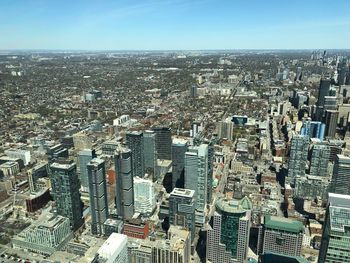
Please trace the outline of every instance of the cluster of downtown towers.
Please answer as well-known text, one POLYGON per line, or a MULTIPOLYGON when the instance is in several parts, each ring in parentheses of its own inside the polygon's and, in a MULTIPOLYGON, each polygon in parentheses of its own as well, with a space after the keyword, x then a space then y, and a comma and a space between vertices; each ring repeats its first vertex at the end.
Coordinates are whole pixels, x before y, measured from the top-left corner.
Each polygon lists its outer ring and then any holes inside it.
MULTIPOLYGON (((213 146, 209 143, 193 146, 188 146, 188 141, 183 139, 172 139, 171 131, 167 126, 141 132, 137 131, 126 133, 126 145, 119 142, 113 145, 110 150, 110 154, 113 158, 116 177, 116 189, 115 206, 118 216, 126 220, 132 218, 135 212, 133 178, 137 176, 144 177, 146 173, 155 179, 157 160, 172 160, 172 190, 176 187, 191 189, 195 192, 195 198, 190 201, 193 214, 196 210, 196 220, 205 221, 204 213, 206 205, 211 199, 211 193, 213 166, 213 146)), ((49 158, 53 197, 56 204, 57 213, 70 219, 72 229, 77 230, 83 225, 83 212, 79 189, 89 193, 91 221, 91 230, 93 234, 104 235, 104 223, 109 218, 105 161, 97 157, 94 149, 83 149, 78 154, 80 173, 80 180, 77 173, 77 167, 75 163, 64 158, 49 158)), ((195 216, 186 219, 193 240, 194 234, 195 216)), ((175 218, 180 212, 175 210, 169 215, 171 223, 175 223, 175 218)), ((182 202, 175 195, 173 202, 182 202)))

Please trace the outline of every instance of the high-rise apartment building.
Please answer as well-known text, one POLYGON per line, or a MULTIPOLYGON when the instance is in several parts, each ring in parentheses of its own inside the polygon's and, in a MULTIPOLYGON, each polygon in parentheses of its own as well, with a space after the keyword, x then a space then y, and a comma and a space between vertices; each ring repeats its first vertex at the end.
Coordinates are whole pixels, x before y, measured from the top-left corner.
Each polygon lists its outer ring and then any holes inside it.
POLYGON ((326 130, 325 128, 326 134, 325 132, 326 137, 333 138, 335 137, 338 120, 338 118, 339 112, 336 110, 326 110, 325 113, 325 118, 326 130))
POLYGON ((172 155, 171 152, 172 139, 171 138, 171 129, 167 127, 157 127, 152 129, 155 132, 156 146, 157 159, 166 160, 171 160, 172 155))
POLYGON ((140 213, 144 215, 150 215, 154 210, 156 205, 156 201, 154 184, 151 180, 137 177, 134 177, 134 194, 135 212, 140 213))
POLYGON ((80 171, 80 175, 81 189, 83 192, 87 192, 89 191, 88 172, 87 165, 92 159, 97 157, 95 151, 96 150, 85 149, 83 150, 81 150, 78 154, 78 158, 80 171))
POLYGON ((310 137, 308 138, 317 138, 321 140, 323 140, 325 135, 325 124, 321 123, 323 122, 315 121, 311 121, 309 118, 308 120, 304 120, 303 123, 300 133, 302 135, 306 135, 310 137))
POLYGON ((105 164, 104 160, 98 158, 94 158, 87 164, 88 172, 89 189, 90 205, 90 212, 92 220, 91 225, 91 230, 93 234, 100 235, 104 235, 104 223, 108 217, 108 209, 107 188, 106 179, 105 164))
POLYGON ((82 226, 83 222, 82 213, 82 204, 79 191, 80 185, 76 170, 76 163, 69 161, 61 162, 56 162, 51 164, 50 169, 50 176, 52 188, 52 194, 56 204, 57 213, 62 216, 69 218, 72 229, 75 230, 82 226))
POLYGON ((320 250, 319 254, 318 263, 339 263, 350 262, 350 195, 344 195, 329 193, 327 210, 324 224, 320 250))
POLYGON ((132 152, 128 149, 121 149, 116 153, 115 158, 116 184, 116 206, 118 215, 123 217, 125 219, 129 219, 133 217, 134 211, 134 196, 133 181, 132 158, 132 152))
POLYGON ((333 173, 331 181, 331 192, 334 193, 339 194, 350 195, 350 157, 338 154, 335 161, 333 169, 333 173))
POLYGON ((328 175, 328 168, 330 153, 330 148, 327 142, 322 142, 316 139, 311 139, 312 145, 311 151, 310 170, 310 175, 312 176, 316 176, 327 177, 328 175))
POLYGON ((208 144, 202 144, 199 146, 188 147, 188 152, 185 153, 185 188, 190 189, 195 191, 196 201, 196 224, 204 224, 205 220, 205 216, 207 201, 207 189, 208 163, 208 144))
POLYGON ((289 160, 288 165, 288 180, 293 184, 295 184, 295 181, 297 177, 301 177, 305 176, 305 171, 307 163, 308 152, 309 142, 309 138, 308 136, 300 135, 294 135, 291 141, 291 147, 289 160))
POLYGON ((252 207, 252 203, 247 196, 239 200, 233 199, 234 200, 219 199, 216 203, 216 210, 213 217, 213 225, 209 229, 207 233, 207 260, 213 263, 231 263, 235 262, 240 263, 246 262, 248 252, 250 228, 250 219, 252 207))
POLYGON ((132 131, 134 132, 128 133, 126 135, 126 143, 132 154, 132 164, 133 176, 145 177, 144 176, 144 155, 143 148, 144 150, 143 143, 143 136, 142 132, 132 131))
POLYGON ((196 208, 195 192, 194 190, 186 189, 175 188, 170 194, 169 199, 169 220, 170 224, 187 228, 191 234, 191 240, 193 241, 195 233, 195 206, 196 208))
POLYGON ((175 138, 172 143, 172 188, 178 187, 180 178, 183 177, 184 179, 185 159, 185 154, 187 151, 188 145, 188 141, 184 139, 181 139, 175 138))

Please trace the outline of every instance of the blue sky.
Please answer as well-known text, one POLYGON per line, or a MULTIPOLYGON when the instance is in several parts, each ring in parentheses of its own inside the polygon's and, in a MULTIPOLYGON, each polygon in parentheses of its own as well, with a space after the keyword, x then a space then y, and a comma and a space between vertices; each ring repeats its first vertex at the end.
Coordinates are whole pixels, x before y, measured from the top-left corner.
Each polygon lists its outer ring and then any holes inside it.
POLYGON ((350 48, 350 0, 237 0, 109 0, 4 0, 0 0, 0 49, 73 49, 96 50, 161 50, 186 49, 190 50, 201 49, 305 49, 350 48))

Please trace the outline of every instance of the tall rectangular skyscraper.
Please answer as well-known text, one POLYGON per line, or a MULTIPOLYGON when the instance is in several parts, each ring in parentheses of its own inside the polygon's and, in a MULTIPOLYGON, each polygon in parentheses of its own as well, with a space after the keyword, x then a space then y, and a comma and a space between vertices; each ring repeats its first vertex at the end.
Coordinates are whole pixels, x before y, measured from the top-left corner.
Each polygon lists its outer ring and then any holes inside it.
POLYGON ((327 177, 328 175, 328 168, 330 153, 330 148, 328 144, 329 143, 318 141, 320 140, 312 139, 313 147, 312 145, 311 152, 310 171, 310 175, 315 176, 327 177))
POLYGON ((172 155, 171 154, 171 147, 172 143, 171 134, 171 129, 167 127, 157 127, 152 129, 155 132, 156 136, 156 145, 157 159, 167 160, 171 160, 172 155))
POLYGON ((118 215, 123 217, 125 219, 129 219, 133 217, 134 211, 134 196, 133 181, 132 158, 132 152, 128 149, 121 149, 116 153, 115 158, 116 184, 116 206, 118 215))
POLYGON ((190 189, 195 191, 196 201, 196 223, 200 224, 204 224, 205 218, 205 213, 207 201, 207 191, 208 161, 208 144, 202 144, 197 147, 190 147, 185 155, 185 188, 190 189))
POLYGON ((184 176, 185 160, 185 154, 187 151, 188 145, 188 141, 184 139, 180 139, 176 138, 173 140, 172 147, 172 188, 179 187, 179 181, 182 176, 184 176))
POLYGON ((331 181, 331 192, 334 193, 339 194, 350 195, 350 157, 338 154, 336 157, 333 169, 333 173, 331 181))
POLYGON ((155 135, 154 131, 150 130, 147 130, 143 132, 143 147, 144 163, 144 167, 145 173, 146 173, 150 175, 154 175, 156 163, 156 152, 155 139, 155 135))
POLYGON ((320 250, 319 254, 318 263, 337 263, 350 262, 350 195, 344 195, 329 193, 328 203, 325 220, 324 224, 320 250))
POLYGON ((92 159, 97 157, 95 151, 96 150, 87 149, 83 149, 85 150, 81 150, 78 154, 78 157, 80 174, 81 190, 84 192, 88 192, 89 190, 88 174, 87 165, 92 159))
POLYGON ((57 213, 62 216, 70 218, 71 229, 76 230, 83 225, 82 204, 79 191, 80 185, 77 174, 76 169, 76 164, 73 162, 67 161, 65 162, 56 162, 51 164, 50 169, 50 176, 52 188, 52 194, 56 204, 57 213))
POLYGON ((135 132, 127 133, 126 136, 126 143, 132 154, 132 164, 133 176, 145 177, 144 176, 144 155, 143 148, 144 150, 143 143, 143 136, 142 132, 141 132, 133 131, 135 132))
POLYGON ((108 216, 108 209, 107 188, 106 179, 105 164, 104 160, 98 158, 94 158, 87 164, 88 172, 89 187, 90 207, 91 219, 92 217, 91 227, 92 233, 98 235, 104 235, 104 230, 103 223, 107 220, 108 216))
POLYGON ((308 136, 298 135, 294 135, 291 141, 291 147, 289 160, 288 165, 288 180, 293 184, 295 184, 295 181, 297 177, 304 177, 305 175, 305 171, 307 162, 308 152, 309 142, 309 138, 308 136))
POLYGON ((326 110, 325 113, 326 135, 325 133, 326 137, 333 138, 335 137, 337 125, 339 113, 337 110, 326 110))
POLYGON ((186 228, 190 231, 191 235, 191 240, 193 241, 195 233, 195 208, 196 204, 195 195, 195 191, 187 189, 176 188, 170 193, 169 200, 169 220, 170 224, 178 226, 182 226, 186 228))

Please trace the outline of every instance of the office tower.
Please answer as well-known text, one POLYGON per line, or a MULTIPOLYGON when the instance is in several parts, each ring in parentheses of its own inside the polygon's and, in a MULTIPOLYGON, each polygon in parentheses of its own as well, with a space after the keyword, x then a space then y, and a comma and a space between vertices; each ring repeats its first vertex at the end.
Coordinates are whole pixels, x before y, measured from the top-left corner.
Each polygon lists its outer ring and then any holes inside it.
POLYGON ((82 204, 79 191, 80 185, 77 174, 76 169, 76 163, 69 161, 61 162, 56 162, 51 164, 50 168, 51 172, 50 176, 52 188, 52 195, 55 201, 56 205, 57 213, 62 216, 66 217, 70 219, 71 228, 76 231, 83 223, 82 204))
POLYGON ((47 156, 49 164, 53 163, 54 162, 59 159, 64 159, 69 157, 68 149, 64 148, 62 144, 58 144, 54 146, 53 146, 48 149, 47 150, 47 156))
POLYGON ((350 262, 350 195, 343 195, 339 194, 329 193, 328 202, 323 230, 320 250, 319 254, 318 263, 337 263, 350 262))
POLYGON ((331 85, 331 79, 329 78, 322 78, 320 82, 318 95, 317 106, 324 106, 324 102, 325 96, 329 96, 329 93, 331 85))
POLYGON ((263 234, 263 243, 262 254, 276 254, 296 257, 301 255, 302 241, 303 243, 304 228, 303 224, 299 221, 285 218, 268 215, 264 217, 263 234))
POLYGON ((331 192, 334 193, 339 194, 350 195, 350 157, 338 154, 336 157, 333 169, 333 173, 331 181, 331 192))
POLYGON ((116 206, 118 215, 123 217, 125 219, 129 219, 133 217, 134 211, 134 195, 133 182, 132 159, 132 152, 128 149, 121 149, 116 153, 115 158, 116 184, 116 206))
POLYGON ((73 135, 73 142, 75 150, 78 151, 85 149, 91 149, 93 146, 93 141, 91 137, 89 137, 87 133, 82 131, 74 134, 73 135))
POLYGON ((190 189, 195 191, 196 205, 196 224, 204 224, 205 220, 205 214, 207 202, 207 191, 208 161, 208 144, 202 144, 198 146, 189 147, 188 152, 185 153, 185 188, 190 189))
POLYGON ((142 132, 132 131, 134 132, 128 133, 126 135, 126 143, 132 154, 132 164, 133 176, 135 176, 144 177, 144 173, 143 144, 143 136, 142 132))
POLYGON ((229 117, 228 119, 224 121, 218 122, 217 126, 217 130, 218 136, 220 139, 224 139, 225 138, 229 140, 232 140, 233 138, 233 123, 229 117))
POLYGON ((171 160, 171 146, 172 142, 171 135, 171 129, 167 127, 157 127, 152 129, 155 132, 156 146, 157 159, 166 160, 171 160))
POLYGON ((155 172, 156 160, 156 152, 155 139, 155 135, 154 131, 150 130, 147 130, 143 132, 143 145, 144 163, 144 167, 145 173, 146 173, 153 176, 155 172))
POLYGON ((153 259, 152 263, 161 263, 165 262, 174 263, 180 263, 191 262, 190 258, 191 256, 191 243, 190 232, 186 230, 181 227, 175 226, 170 226, 168 233, 167 240, 156 240, 152 246, 152 251, 153 259))
POLYGON ((337 124, 339 112, 335 110, 326 110, 325 115, 326 133, 325 135, 330 138, 334 138, 336 133, 337 124))
POLYGON ((297 177, 301 177, 305 176, 305 172, 307 161, 309 143, 309 139, 308 136, 298 135, 294 135, 291 141, 291 147, 289 160, 288 165, 288 180, 293 184, 294 184, 297 177))
POLYGON ((326 143, 316 139, 312 139, 311 157, 310 166, 310 175, 313 176, 318 176, 327 177, 328 175, 328 168, 330 153, 330 146, 326 143))
POLYGON ((193 98, 197 97, 197 86, 196 85, 192 85, 191 87, 190 85, 190 90, 189 94, 191 98, 193 98))
POLYGON ((89 192, 88 172, 87 164, 92 160, 92 159, 97 157, 95 151, 96 150, 84 149, 78 153, 78 157, 80 170, 80 174, 81 190, 84 192, 89 192))
MULTIPOLYGON (((325 96, 324 99, 324 111, 329 110, 337 110, 337 97, 335 96, 325 96)), ((332 90, 331 88, 330 93, 332 90)))
POLYGON ((15 236, 11 241, 13 248, 17 249, 17 248, 41 254, 46 256, 50 256, 57 251, 62 249, 73 237, 73 234, 70 228, 70 222, 68 218, 59 215, 55 215, 50 213, 44 212, 39 218, 39 220, 35 220, 32 224, 23 230, 20 234, 15 236))
POLYGON ((92 262, 114 263, 124 263, 129 262, 128 253, 127 242, 128 244, 127 236, 122 234, 114 233, 112 233, 99 249, 95 258, 92 262))
POLYGON ((319 138, 317 139, 323 140, 325 135, 325 124, 321 123, 323 122, 315 121, 311 121, 311 119, 306 119, 308 120, 303 120, 303 124, 300 133, 302 135, 306 135, 310 137, 308 138, 319 138))
POLYGON ((321 120, 324 112, 324 104, 325 96, 329 96, 331 83, 331 79, 329 78, 322 78, 320 82, 319 90, 318 94, 318 98, 316 106, 317 106, 316 113, 316 120, 321 120))
POLYGON ((213 179, 214 163, 214 159, 215 151, 213 142, 211 140, 208 145, 208 166, 207 185, 207 203, 210 204, 212 200, 212 195, 213 179))
POLYGON ((155 193, 154 183, 150 180, 137 177, 134 177, 134 193, 135 201, 134 199, 135 207, 135 212, 138 213, 145 215, 151 215, 154 210, 156 206, 156 202, 155 193))
POLYGON ((87 164, 88 176, 89 191, 90 203, 90 212, 92 220, 91 223, 91 230, 92 234, 100 235, 104 235, 104 230, 103 223, 107 220, 108 216, 108 209, 107 188, 106 179, 105 164, 104 160, 98 158, 94 158, 87 164))
POLYGON ((216 210, 213 217, 213 226, 208 228, 207 235, 207 260, 213 263, 224 263, 239 262, 241 263, 246 262, 248 251, 250 228, 250 219, 252 207, 252 203, 247 196, 239 200, 234 199, 234 200, 219 199, 216 203, 216 210))
POLYGON ((170 224, 187 228, 191 234, 191 240, 193 241, 195 234, 195 210, 196 204, 195 195, 195 191, 187 189, 174 188, 169 197, 169 220, 170 224))
POLYGON ((185 154, 187 151, 188 145, 188 141, 184 139, 175 138, 172 143, 172 188, 178 187, 181 185, 179 179, 184 178, 185 158, 185 154))

